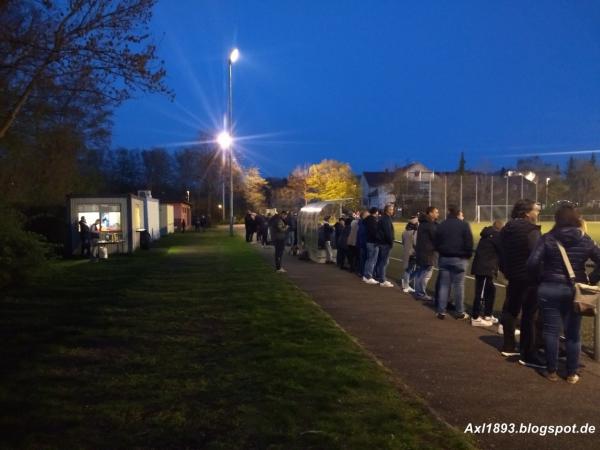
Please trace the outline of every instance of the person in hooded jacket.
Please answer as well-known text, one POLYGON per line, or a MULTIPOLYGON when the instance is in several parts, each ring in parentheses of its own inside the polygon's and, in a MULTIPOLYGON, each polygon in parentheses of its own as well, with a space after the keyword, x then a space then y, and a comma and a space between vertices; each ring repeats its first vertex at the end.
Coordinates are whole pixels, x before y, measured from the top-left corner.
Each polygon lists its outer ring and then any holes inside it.
POLYGON ((582 224, 578 210, 572 204, 561 204, 555 214, 555 224, 552 230, 541 237, 527 261, 529 275, 540 282, 537 291, 537 296, 543 317, 543 333, 547 370, 544 375, 551 381, 557 381, 559 342, 560 331, 563 326, 566 339, 567 373, 567 382, 574 384, 579 381, 578 369, 581 344, 580 339, 581 315, 575 312, 573 302, 575 289, 558 246, 559 242, 564 248, 575 275, 575 281, 587 284, 599 282, 600 276, 600 249, 595 243, 582 229, 582 224), (584 265, 589 258, 596 263, 596 268, 588 280, 584 265))
POLYGON ((471 270, 471 274, 475 276, 475 295, 473 303, 471 326, 492 326, 499 321, 492 315, 496 292, 494 280, 497 276, 499 267, 500 243, 500 232, 504 223, 500 220, 496 220, 493 225, 483 228, 480 234, 480 240, 477 247, 471 270), (483 302, 483 315, 481 315, 481 310, 483 302))
POLYGON ((414 292, 414 289, 410 286, 412 281, 414 286, 414 277, 416 269, 416 265, 415 246, 418 227, 418 217, 413 215, 409 220, 402 235, 403 255, 402 259, 403 265, 403 274, 401 282, 403 292, 408 293, 414 292))
POLYGON ((419 230, 417 233, 415 248, 416 261, 418 269, 415 278, 415 290, 414 295, 416 299, 427 300, 433 300, 427 294, 427 286, 432 276, 434 266, 436 262, 435 241, 435 237, 437 226, 437 220, 439 217, 439 209, 433 206, 429 206, 426 210, 425 214, 420 217, 419 222, 419 230))
POLYGON ((507 279, 506 297, 503 307, 501 321, 504 343, 500 353, 504 356, 520 355, 519 364, 537 368, 545 368, 545 363, 537 352, 538 344, 541 344, 541 327, 536 325, 537 311, 537 284, 529 278, 526 265, 529 257, 541 235, 540 226, 536 224, 540 209, 534 201, 527 199, 520 199, 514 204, 510 219, 502 230, 500 236, 502 256, 500 269, 507 279), (515 339, 515 323, 521 312, 521 325, 520 348, 517 353, 515 339))

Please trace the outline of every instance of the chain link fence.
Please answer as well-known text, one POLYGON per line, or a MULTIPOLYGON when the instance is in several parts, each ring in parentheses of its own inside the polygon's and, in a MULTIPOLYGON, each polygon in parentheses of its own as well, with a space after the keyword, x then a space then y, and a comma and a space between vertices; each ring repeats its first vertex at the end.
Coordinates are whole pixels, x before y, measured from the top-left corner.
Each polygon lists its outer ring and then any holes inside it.
POLYGON ((424 211, 426 207, 430 205, 439 208, 441 212, 445 212, 450 205, 456 206, 463 211, 466 220, 474 222, 491 222, 497 219, 505 220, 510 217, 512 207, 516 201, 522 198, 528 198, 545 204, 546 188, 545 184, 538 187, 536 182, 529 181, 523 176, 506 176, 471 174, 443 174, 435 173, 426 181, 408 183, 401 194, 397 196, 397 204, 402 209, 404 217, 408 217, 418 212, 424 211))

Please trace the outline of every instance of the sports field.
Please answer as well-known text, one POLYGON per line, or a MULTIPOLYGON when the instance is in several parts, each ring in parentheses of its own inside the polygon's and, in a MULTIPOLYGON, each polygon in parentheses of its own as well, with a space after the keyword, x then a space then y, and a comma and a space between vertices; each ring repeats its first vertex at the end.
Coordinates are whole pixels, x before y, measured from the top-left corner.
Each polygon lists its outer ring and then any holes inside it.
MULTIPOLYGON (((402 272, 402 245, 395 245, 392 251, 390 265, 388 271, 388 275, 399 284, 402 272)), ((585 348, 592 352, 593 346, 593 329, 594 323, 592 318, 587 317, 583 319, 582 332, 582 342, 585 348)), ((500 273, 497 282, 497 291, 495 305, 495 314, 498 318, 505 298, 505 287, 506 281, 500 273)), ((470 274, 470 267, 465 284, 465 304, 468 312, 470 313, 474 297, 474 280, 470 274)), ((587 222, 588 233, 595 242, 600 241, 600 222, 587 222)), ((476 247, 479 240, 480 233, 483 228, 490 225, 489 223, 470 223, 476 247)), ((395 225, 395 235, 397 240, 401 240, 401 235, 405 228, 405 223, 396 222, 395 225)), ((541 222, 542 233, 549 232, 553 225, 553 222, 541 222)), ((432 280, 429 284, 430 288, 434 288, 437 275, 437 271, 435 271, 432 280)))

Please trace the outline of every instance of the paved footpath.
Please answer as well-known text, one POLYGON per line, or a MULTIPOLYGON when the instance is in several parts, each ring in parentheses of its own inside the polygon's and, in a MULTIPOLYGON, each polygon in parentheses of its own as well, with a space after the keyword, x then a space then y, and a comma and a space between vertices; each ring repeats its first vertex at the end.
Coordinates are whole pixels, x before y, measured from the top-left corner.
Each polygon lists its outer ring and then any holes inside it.
MULTIPOLYGON (((553 383, 540 376, 536 371, 519 365, 515 359, 504 359, 498 352, 502 337, 485 329, 470 326, 468 322, 455 320, 450 315, 443 321, 436 319, 432 309, 402 292, 399 288, 384 288, 366 285, 355 276, 334 266, 302 261, 285 253, 284 262, 288 277, 301 289, 306 292, 346 331, 396 375, 403 384, 420 397, 447 422, 463 432, 470 423, 474 426, 499 423, 514 424, 518 430, 520 424, 578 426, 588 423, 596 427, 596 434, 563 434, 559 436, 541 436, 534 434, 501 434, 487 433, 474 435, 482 449, 515 448, 559 449, 600 448, 600 366, 587 357, 582 357, 581 381, 576 385, 569 385, 563 380, 553 383)), ((272 265, 274 249, 256 247, 272 265)))

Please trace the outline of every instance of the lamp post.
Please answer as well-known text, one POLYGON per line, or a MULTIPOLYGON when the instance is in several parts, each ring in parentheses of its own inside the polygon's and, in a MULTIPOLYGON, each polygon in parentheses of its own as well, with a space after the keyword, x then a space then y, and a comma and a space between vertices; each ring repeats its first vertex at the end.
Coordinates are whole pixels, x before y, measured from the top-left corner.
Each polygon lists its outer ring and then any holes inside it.
POLYGON ((548 208, 548 192, 549 182, 551 178, 550 177, 546 177, 546 181, 545 198, 545 208, 548 208))
POLYGON ((233 152, 231 145, 234 141, 231 137, 233 134, 233 122, 232 99, 232 65, 239 59, 240 53, 238 49, 234 48, 230 53, 228 59, 228 72, 229 76, 228 85, 228 123, 229 151, 229 170, 230 192, 230 213, 229 224, 230 236, 233 236, 233 223, 234 219, 233 208, 233 172, 232 168, 233 152))

